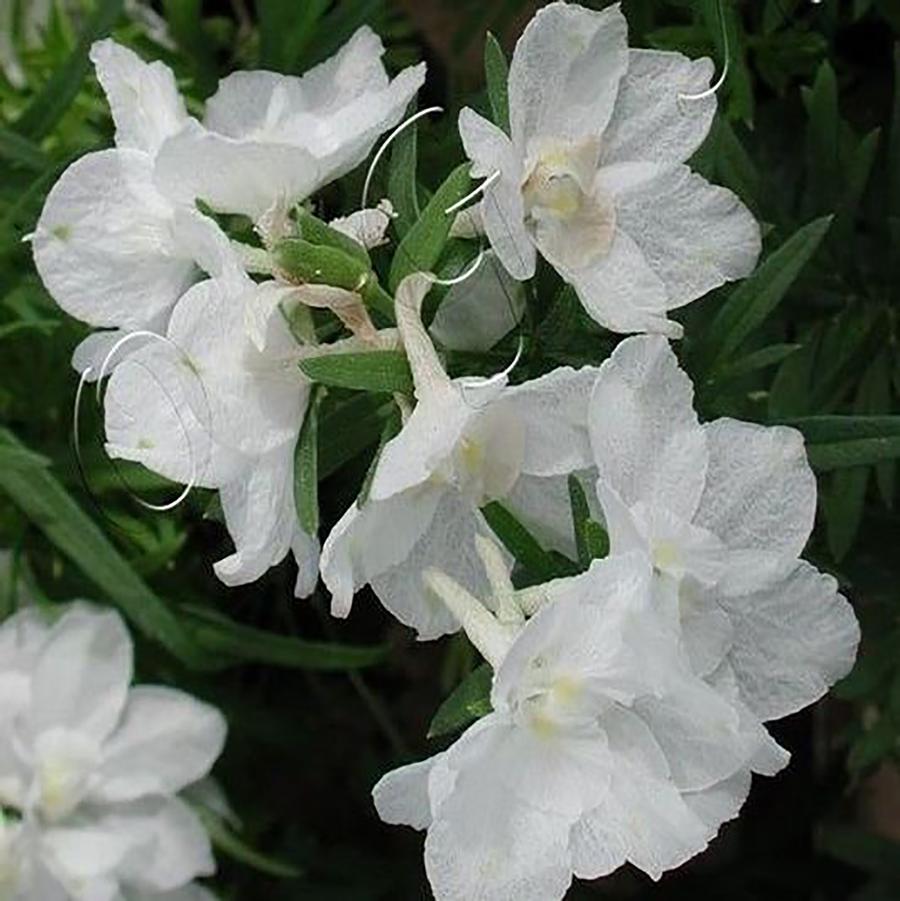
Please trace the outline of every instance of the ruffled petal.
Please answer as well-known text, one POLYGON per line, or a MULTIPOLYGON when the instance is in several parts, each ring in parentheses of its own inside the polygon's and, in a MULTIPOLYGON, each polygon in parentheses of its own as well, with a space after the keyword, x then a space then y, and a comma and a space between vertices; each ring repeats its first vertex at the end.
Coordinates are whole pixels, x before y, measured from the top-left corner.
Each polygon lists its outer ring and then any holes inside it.
POLYGON ((715 93, 698 100, 679 100, 679 94, 699 94, 707 89, 714 71, 713 62, 707 58, 691 60, 679 53, 629 48, 627 70, 621 81, 612 116, 604 133, 601 148, 601 165, 608 165, 621 162, 642 161, 665 163, 684 163, 698 149, 708 134, 717 106, 715 93))
POLYGON ((509 109, 512 140, 518 148, 525 150, 530 139, 543 136, 573 139, 600 135, 609 121, 621 79, 628 65, 627 24, 618 3, 598 13, 573 4, 553 3, 542 9, 533 17, 516 45, 509 73, 509 109))

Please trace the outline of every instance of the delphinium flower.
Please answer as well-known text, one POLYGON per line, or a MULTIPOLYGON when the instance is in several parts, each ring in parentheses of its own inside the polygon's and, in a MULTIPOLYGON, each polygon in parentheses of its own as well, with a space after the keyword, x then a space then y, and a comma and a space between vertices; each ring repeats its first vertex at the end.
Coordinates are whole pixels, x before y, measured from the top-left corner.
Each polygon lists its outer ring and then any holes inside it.
POLYGON ((662 620, 653 614, 654 598, 651 563, 639 552, 593 563, 587 573, 541 586, 553 598, 534 614, 532 591, 514 592, 498 550, 482 549, 493 586, 492 597, 482 604, 445 573, 426 570, 424 581, 449 608, 494 670, 491 697, 493 711, 470 727, 446 752, 387 774, 374 789, 375 804, 383 820, 428 830, 424 858, 431 887, 438 901, 552 901, 563 897, 574 875, 594 879, 630 862, 655 878, 701 851, 735 809, 721 800, 722 786, 746 768, 774 774, 787 758, 761 728, 747 722, 729 702, 694 674, 662 620))
POLYGON ((442 568, 475 593, 486 587, 476 548, 476 536, 489 533, 479 508, 491 501, 504 499, 514 509, 517 495, 542 495, 540 488, 589 463, 585 408, 597 370, 587 367, 579 370, 563 367, 522 385, 510 387, 504 374, 490 379, 449 379, 421 321, 421 303, 431 284, 430 277, 419 272, 404 279, 396 291, 397 324, 413 375, 417 405, 397 436, 386 444, 376 466, 367 497, 356 501, 334 527, 322 549, 322 577, 332 594, 332 612, 340 617, 349 614, 354 592, 369 582, 382 602, 400 621, 417 629, 421 639, 432 638, 459 628, 444 606, 423 592, 418 575, 427 566, 442 568))
POLYGON ((425 80, 425 64, 409 67, 390 81, 381 59, 385 47, 369 26, 362 26, 335 56, 298 77, 262 71, 236 72, 221 81, 217 92, 208 100, 203 126, 194 121, 162 147, 159 163, 159 180, 170 195, 190 203, 198 196, 218 211, 245 214, 257 220, 278 203, 297 203, 363 162, 380 134, 399 123, 409 103, 425 80))
POLYGON ((0 625, 0 886, 11 901, 91 901, 127 898, 164 901, 211 901, 211 896, 191 880, 214 872, 209 838, 196 815, 177 793, 205 777, 223 748, 226 727, 220 712, 180 691, 162 686, 129 687, 132 677, 132 643, 119 614, 80 602, 62 607, 52 624, 43 611, 27 607, 0 625))
POLYGON ((601 367, 590 405, 591 444, 598 473, 597 488, 613 555, 642 551, 652 560, 662 598, 657 611, 671 623, 696 672, 763 723, 782 717, 812 704, 853 667, 860 630, 850 604, 838 593, 836 581, 799 557, 810 535, 816 507, 816 482, 806 458, 802 435, 789 427, 770 427, 724 418, 701 424, 692 408, 693 388, 665 339, 652 335, 625 339, 601 367))
POLYGON ((509 135, 467 107, 460 113, 459 129, 475 175, 491 178, 480 210, 485 231, 497 256, 515 279, 531 278, 538 251, 574 288, 589 314, 612 331, 680 334, 681 327, 665 315, 727 281, 750 274, 760 251, 759 226, 732 192, 710 184, 684 164, 707 136, 715 109, 715 95, 705 92, 714 68, 709 60, 692 61, 678 53, 628 49, 626 22, 618 3, 599 12, 554 2, 535 14, 516 46, 509 73, 509 135))
POLYGON ((229 262, 228 239, 213 221, 190 204, 175 204, 157 188, 155 176, 156 156, 165 139, 183 128, 188 117, 173 74, 162 62, 145 63, 132 51, 109 39, 93 45, 91 56, 111 109, 116 129, 115 148, 88 153, 68 167, 50 191, 32 239, 36 267, 49 293, 67 313, 93 326, 113 330, 91 334, 76 351, 73 363, 81 372, 90 366, 95 378, 109 349, 129 330, 164 331, 170 311, 187 288, 200 277, 200 269, 218 276, 229 262))

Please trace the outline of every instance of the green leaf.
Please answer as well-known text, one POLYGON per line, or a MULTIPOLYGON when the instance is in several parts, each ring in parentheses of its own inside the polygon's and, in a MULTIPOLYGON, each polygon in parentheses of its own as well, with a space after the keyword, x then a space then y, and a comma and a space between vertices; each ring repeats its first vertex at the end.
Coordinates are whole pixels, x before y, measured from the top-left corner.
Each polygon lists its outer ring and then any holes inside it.
MULTIPOLYGON (((397 236, 402 240, 420 216, 417 177, 417 159, 418 129, 410 126, 400 133, 393 142, 388 170, 388 180, 387 195, 395 209, 396 217, 393 221, 393 228, 397 236)), ((416 106, 414 100, 407 109, 407 116, 414 114, 416 106)))
POLYGON ((49 161, 39 146, 21 135, 10 129, 0 126, 0 157, 10 162, 24 167, 36 172, 42 172, 49 166, 49 161))
POLYGON ((341 671, 371 666, 383 661, 388 651, 386 646, 357 646, 305 640, 273 633, 240 624, 212 611, 191 607, 184 610, 190 618, 189 629, 198 645, 219 657, 225 656, 233 662, 252 662, 287 668, 317 671, 341 671))
POLYGON ((495 501, 483 507, 481 511, 490 527, 517 562, 537 581, 547 581, 561 576, 574 574, 578 570, 570 561, 566 561, 544 550, 538 542, 518 519, 499 502, 495 501))
POLYGON ((287 863, 262 854, 250 846, 227 825, 223 819, 207 808, 195 805, 192 807, 210 836, 213 846, 224 855, 255 870, 277 878, 294 879, 304 875, 301 870, 287 863))
POLYGON ((384 424, 378 445, 357 497, 357 504, 360 508, 366 503, 382 452, 386 444, 399 433, 402 426, 402 419, 399 408, 395 404, 384 424))
POLYGON ((849 753, 847 763, 848 767, 852 773, 859 773, 873 766, 897 750, 900 745, 900 731, 897 724, 893 718, 883 713, 877 721, 866 729, 861 736, 854 741, 849 753))
POLYGON ((313 387, 302 426, 297 441, 294 458, 294 500, 300 526, 308 534, 314 536, 318 533, 319 523, 318 480, 318 412, 321 395, 321 388, 313 387))
POLYGON ((833 823, 826 826, 819 832, 818 845, 821 850, 835 858, 871 874, 900 881, 900 845, 886 838, 869 833, 855 826, 833 823))
POLYGON ((756 165, 740 141, 731 123, 725 118, 718 120, 716 126, 717 149, 716 156, 716 170, 722 184, 736 192, 747 205, 757 214, 761 208, 762 180, 756 165))
POLYGON ((376 443, 386 420, 396 406, 392 400, 385 401, 382 395, 358 394, 335 409, 320 411, 318 427, 318 465, 320 481, 331 475, 367 448, 376 443))
POLYGON ((51 461, 47 458, 31 451, 21 446, 9 446, 0 443, 0 469, 25 470, 37 468, 45 468, 51 465, 51 461))
MULTIPOLYGON (((46 467, 32 466, 22 469, 0 465, 0 488, 66 557, 79 567, 143 634, 164 647, 189 666, 202 666, 206 662, 175 614, 146 585, 109 541, 97 525, 82 510, 46 467)), ((0 449, 30 453, 12 433, 0 428, 0 449)))
POLYGON ((889 182, 889 209, 894 217, 900 216, 900 43, 896 43, 894 49, 893 84, 893 98, 887 159, 887 170, 889 182))
POLYGON ((716 370, 735 354, 745 339, 762 324, 784 298, 787 292, 803 268, 816 251, 829 228, 832 218, 828 216, 809 223, 801 228, 765 260, 759 268, 733 292, 715 317, 707 333, 716 341, 711 369, 716 370))
POLYGON ((397 247, 392 263, 388 284, 393 292, 404 278, 411 273, 431 271, 437 262, 449 235, 454 215, 445 213, 445 210, 464 197, 469 189, 471 181, 469 175, 470 163, 460 165, 448 176, 432 197, 419 218, 397 247))
POLYGON ((876 128, 865 136, 859 143, 843 176, 843 189, 830 238, 831 245, 846 257, 852 256, 854 247, 853 234, 862 198, 869 181, 880 140, 881 130, 876 128))
POLYGON ((803 432, 811 465, 822 472, 852 466, 868 465, 900 456, 900 416, 815 416, 775 420, 779 423, 792 426, 803 432))
POLYGON ((759 349, 748 354, 731 363, 724 365, 720 371, 716 381, 720 382, 740 378, 762 369, 778 364, 800 349, 802 345, 798 344, 776 344, 759 349))
POLYGON ((568 487, 578 559, 582 570, 587 570, 593 560, 602 558, 608 555, 610 546, 607 532, 601 525, 591 518, 591 513, 583 487, 576 475, 572 474, 568 478, 568 487))
POLYGON ((728 116, 733 119, 740 119, 752 125, 754 114, 754 96, 752 80, 746 61, 746 41, 741 18, 732 0, 700 0, 699 4, 708 30, 716 46, 720 65, 724 65, 725 58, 729 59, 729 71, 726 83, 728 95, 728 116))
POLYGON ((809 119, 807 129, 807 207, 811 215, 836 209, 839 189, 843 182, 839 153, 840 119, 838 105, 837 79, 830 63, 826 60, 820 67, 812 88, 804 93, 809 119))
POLYGON ((382 393, 400 393, 412 395, 414 386, 408 361, 403 351, 367 351, 358 353, 334 353, 304 358, 299 363, 300 368, 309 379, 330 386, 382 393))
POLYGON ((80 90, 83 82, 90 69, 89 51, 92 44, 107 35, 122 13, 124 0, 100 0, 87 22, 76 46, 65 63, 57 68, 39 93, 33 99, 14 125, 15 131, 27 138, 38 140, 49 134, 66 112, 80 90))
POLYGON ((302 206, 297 206, 296 211, 296 216, 301 235, 304 240, 313 244, 332 247, 339 250, 358 261, 363 268, 363 273, 371 268, 370 259, 365 247, 353 238, 333 228, 302 206))
POLYGON ((493 34, 488 30, 485 38, 484 63, 487 91, 492 113, 493 122, 508 135, 510 130, 508 96, 508 79, 509 67, 504 51, 493 34))
POLYGON ((490 696, 493 674, 490 666, 485 662, 472 671, 440 706, 432 719, 428 732, 428 738, 434 738, 459 731, 492 711, 490 696))

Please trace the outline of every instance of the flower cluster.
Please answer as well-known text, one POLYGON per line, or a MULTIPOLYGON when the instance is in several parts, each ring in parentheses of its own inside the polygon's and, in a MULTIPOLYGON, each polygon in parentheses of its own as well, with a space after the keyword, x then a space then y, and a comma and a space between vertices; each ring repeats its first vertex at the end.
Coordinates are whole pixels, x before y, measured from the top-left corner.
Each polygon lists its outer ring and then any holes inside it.
MULTIPOLYGON (((116 146, 73 163, 50 193, 33 238, 36 267, 59 306, 98 330, 76 349, 73 363, 86 380, 111 375, 104 400, 107 450, 182 484, 216 489, 235 551, 214 567, 228 586, 252 582, 292 551, 299 567, 297 596, 309 595, 321 574, 336 616, 348 615, 356 591, 369 584, 386 609, 426 640, 463 629, 493 669, 490 712, 442 754, 386 775, 374 792, 383 819, 428 830, 425 862, 435 896, 446 901, 562 899, 573 877, 597 878, 629 861, 655 878, 701 851, 746 799, 752 773, 775 774, 788 758, 762 725, 814 702, 852 666, 858 639, 857 621, 833 580, 800 559, 815 517, 816 487, 799 432, 724 419, 702 424, 693 410, 693 389, 667 340, 682 333, 666 313, 752 271, 760 251, 759 226, 733 193, 709 184, 685 164, 709 132, 715 108, 710 61, 628 48, 626 20, 617 4, 598 13, 557 1, 538 12, 519 41, 508 73, 509 131, 464 108, 459 133, 484 195, 454 223, 454 235, 481 234, 491 246, 478 273, 445 296, 429 333, 422 310, 436 277, 413 270, 387 295, 370 264, 368 250, 386 242, 392 211, 389 201, 324 224, 311 213, 311 196, 364 161, 381 135, 396 126, 424 80, 424 65, 387 77, 380 40, 365 26, 334 57, 298 78, 257 71, 230 75, 208 102, 202 123, 188 115, 170 70, 105 40, 91 54, 116 122, 116 146), (309 414, 312 383, 300 366, 313 357, 402 349, 413 377, 413 398, 399 392, 400 431, 385 442, 362 491, 319 547, 315 527, 299 521, 294 492, 295 451, 309 414), (534 275, 538 253, 570 285, 588 314, 611 332, 630 333, 599 366, 563 367, 514 385, 508 371, 489 378, 447 374, 440 347, 488 348, 522 317, 507 288, 534 275), (517 590, 482 509, 497 502, 554 554, 576 557, 568 488, 572 476, 591 487, 591 514, 609 536, 608 554, 581 573, 517 590), (252 233, 225 229, 237 216, 251 219, 252 233)), ((72 813, 122 705, 99 731, 70 744, 55 810, 72 813)), ((141 783, 106 800, 132 800, 187 784, 159 764, 160 787, 141 783)), ((11 840, 25 840, 29 812, 11 840)))
POLYGON ((195 812, 176 794, 203 779, 221 752, 225 736, 225 723, 218 711, 177 690, 159 686, 129 687, 132 676, 132 643, 124 624, 117 614, 80 602, 68 605, 52 624, 37 607, 26 607, 0 626, 0 806, 0 890, 10 901, 89 901, 126 898, 144 901, 208 901, 213 896, 191 880, 214 872, 209 839, 195 812))

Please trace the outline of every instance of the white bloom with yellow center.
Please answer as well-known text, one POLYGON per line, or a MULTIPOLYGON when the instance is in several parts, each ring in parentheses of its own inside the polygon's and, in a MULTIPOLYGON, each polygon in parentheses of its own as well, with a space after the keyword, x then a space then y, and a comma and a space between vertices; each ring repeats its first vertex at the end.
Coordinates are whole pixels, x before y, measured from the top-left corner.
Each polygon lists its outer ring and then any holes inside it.
POLYGON ((428 585, 448 606, 495 671, 491 695, 493 712, 470 727, 447 751, 386 775, 373 790, 376 807, 383 820, 429 830, 425 845, 426 870, 438 901, 552 901, 563 897, 574 875, 589 879, 608 874, 628 861, 655 878, 701 851, 726 819, 734 816, 749 787, 748 769, 774 774, 787 758, 761 728, 694 674, 664 624, 653 615, 652 570, 643 555, 633 554, 594 563, 587 573, 518 593, 498 577, 496 564, 489 564, 495 591, 485 606, 448 576, 431 570, 424 575, 428 585))
POLYGON ((709 184, 684 164, 706 138, 716 108, 714 94, 689 99, 707 87, 714 68, 709 60, 692 61, 677 53, 628 49, 626 22, 618 3, 600 12, 558 2, 542 8, 530 22, 516 46, 509 74, 510 136, 467 107, 460 113, 459 128, 476 177, 493 177, 481 205, 481 221, 495 253, 512 276, 523 281, 534 275, 537 250, 573 285, 589 314, 612 331, 680 334, 680 327, 666 318, 667 311, 682 306, 727 281, 749 275, 761 250, 758 225, 732 192, 709 184))
POLYGON ((489 530, 478 508, 498 499, 518 512, 518 506, 534 508, 536 496, 552 504, 545 492, 565 484, 565 474, 588 465, 590 455, 586 428, 587 402, 597 370, 560 368, 540 378, 510 388, 505 378, 450 380, 421 321, 421 303, 431 283, 426 275, 407 276, 396 292, 397 325, 413 372, 417 405, 398 435, 385 445, 372 479, 368 499, 354 503, 337 523, 322 548, 322 576, 333 596, 332 613, 348 615, 356 589, 369 582, 387 609, 426 640, 459 628, 445 607, 422 591, 418 575, 427 566, 447 571, 476 594, 486 588, 475 538, 489 530))
POLYGON ((223 748, 226 726, 218 711, 179 691, 159 686, 128 687, 132 676, 132 644, 119 614, 82 603, 67 605, 53 625, 34 609, 25 609, 0 625, 0 779, 3 813, 0 823, 0 886, 9 901, 118 901, 124 897, 150 901, 202 901, 212 896, 191 881, 214 871, 209 839, 195 813, 176 795, 205 776, 223 748))

